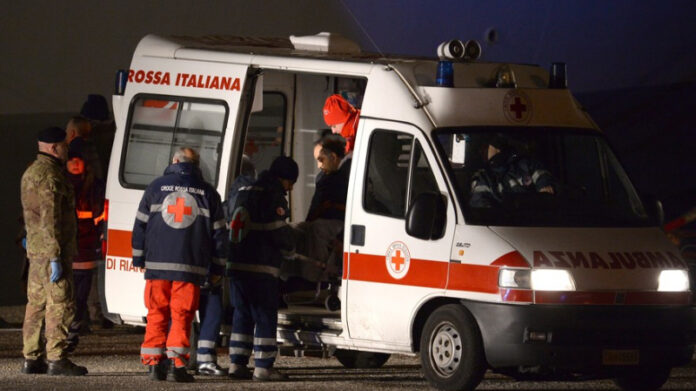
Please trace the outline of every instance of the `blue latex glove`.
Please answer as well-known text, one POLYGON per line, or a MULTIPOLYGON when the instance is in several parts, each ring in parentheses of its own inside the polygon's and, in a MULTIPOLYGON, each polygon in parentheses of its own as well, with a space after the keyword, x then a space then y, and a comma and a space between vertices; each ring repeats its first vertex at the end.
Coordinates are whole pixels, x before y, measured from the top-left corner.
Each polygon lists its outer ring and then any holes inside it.
POLYGON ((27 242, 26 237, 23 237, 22 240, 22 246, 26 251, 26 246, 27 242))
POLYGON ((62 267, 59 261, 52 261, 50 262, 51 270, 50 281, 53 283, 57 282, 61 277, 63 272, 62 267))

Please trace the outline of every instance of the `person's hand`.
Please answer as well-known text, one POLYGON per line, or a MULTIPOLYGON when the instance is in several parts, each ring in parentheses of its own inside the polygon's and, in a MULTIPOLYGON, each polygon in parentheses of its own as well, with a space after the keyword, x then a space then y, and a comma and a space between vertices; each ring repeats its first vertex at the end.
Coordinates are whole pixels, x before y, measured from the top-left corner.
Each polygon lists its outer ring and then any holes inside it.
POLYGON ((50 262, 51 270, 50 281, 53 283, 57 282, 61 277, 63 272, 62 267, 59 261, 55 260, 50 262))
POLYGON ((210 282, 212 286, 217 286, 221 283, 222 279, 222 276, 220 275, 211 275, 210 278, 210 282))

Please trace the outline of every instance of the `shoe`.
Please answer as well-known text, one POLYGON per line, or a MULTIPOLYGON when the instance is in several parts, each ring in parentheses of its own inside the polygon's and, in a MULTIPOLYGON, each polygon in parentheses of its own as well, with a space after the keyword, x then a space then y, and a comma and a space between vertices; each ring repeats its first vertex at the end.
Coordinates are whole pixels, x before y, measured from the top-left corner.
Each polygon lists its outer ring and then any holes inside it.
POLYGON ((164 381, 167 377, 167 371, 165 365, 163 365, 163 362, 152 365, 148 365, 148 379, 155 381, 164 381))
POLYGON ((213 362, 208 362, 204 363, 199 363, 197 367, 196 373, 197 375, 212 376, 227 376, 228 372, 226 369, 220 367, 217 363, 213 362))
POLYGON ((171 364, 170 365, 169 370, 166 376, 166 380, 172 382, 186 382, 186 383, 194 381, 194 377, 188 373, 186 367, 176 367, 174 360, 170 360, 171 364))
POLYGON ((287 376, 279 372, 273 368, 263 368, 255 367, 253 374, 253 380, 256 381, 266 382, 267 381, 286 381, 290 379, 287 376))
POLYGON ((75 364, 67 358, 62 359, 53 361, 48 360, 47 374, 55 376, 59 375, 62 376, 82 376, 87 374, 88 372, 86 368, 75 364))
POLYGON ((252 372, 245 366, 232 363, 228 371, 228 375, 230 378, 244 380, 248 380, 252 379, 252 372))
POLYGON ((46 363, 43 359, 39 358, 40 359, 25 359, 21 369, 21 373, 28 374, 45 374, 48 367, 46 363))

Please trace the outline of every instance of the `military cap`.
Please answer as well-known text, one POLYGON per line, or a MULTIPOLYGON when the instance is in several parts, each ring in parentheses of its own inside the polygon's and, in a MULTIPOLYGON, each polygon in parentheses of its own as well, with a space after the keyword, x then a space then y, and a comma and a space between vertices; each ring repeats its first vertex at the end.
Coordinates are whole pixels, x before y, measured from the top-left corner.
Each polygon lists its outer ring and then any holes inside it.
POLYGON ((62 128, 56 127, 49 127, 39 132, 37 136, 38 141, 46 143, 57 143, 65 140, 66 136, 66 132, 62 128))

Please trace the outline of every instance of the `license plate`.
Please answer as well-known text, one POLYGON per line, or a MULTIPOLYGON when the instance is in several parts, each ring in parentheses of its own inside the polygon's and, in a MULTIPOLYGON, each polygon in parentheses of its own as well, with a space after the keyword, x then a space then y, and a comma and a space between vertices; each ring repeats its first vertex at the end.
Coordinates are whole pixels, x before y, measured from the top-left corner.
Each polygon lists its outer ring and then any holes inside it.
POLYGON ((602 351, 602 365, 639 365, 639 350, 618 350, 606 349, 602 351))

